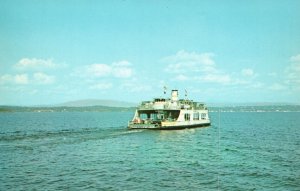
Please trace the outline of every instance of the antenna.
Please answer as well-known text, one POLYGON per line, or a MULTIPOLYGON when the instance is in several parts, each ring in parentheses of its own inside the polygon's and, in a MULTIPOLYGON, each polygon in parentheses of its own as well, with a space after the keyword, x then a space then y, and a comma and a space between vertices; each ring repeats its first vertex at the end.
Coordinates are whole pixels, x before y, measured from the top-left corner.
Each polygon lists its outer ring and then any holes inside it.
POLYGON ((187 90, 185 88, 185 97, 187 101, 187 90))
POLYGON ((166 86, 162 87, 164 88, 164 94, 166 94, 167 87, 166 86))

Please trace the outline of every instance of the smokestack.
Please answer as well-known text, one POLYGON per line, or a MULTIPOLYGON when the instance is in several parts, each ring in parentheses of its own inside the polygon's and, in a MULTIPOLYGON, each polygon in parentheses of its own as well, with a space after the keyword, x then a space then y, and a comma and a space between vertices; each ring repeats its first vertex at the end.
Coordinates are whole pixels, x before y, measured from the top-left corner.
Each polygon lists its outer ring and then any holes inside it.
POLYGON ((178 90, 172 90, 171 96, 171 100, 174 101, 178 101, 178 90))

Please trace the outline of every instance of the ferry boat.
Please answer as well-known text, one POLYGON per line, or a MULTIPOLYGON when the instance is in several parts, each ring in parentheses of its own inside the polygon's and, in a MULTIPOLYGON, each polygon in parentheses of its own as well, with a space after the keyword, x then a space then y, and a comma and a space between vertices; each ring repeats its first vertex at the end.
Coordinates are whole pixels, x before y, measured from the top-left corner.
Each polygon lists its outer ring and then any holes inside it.
POLYGON ((157 98, 152 101, 145 101, 140 104, 137 108, 135 112, 134 116, 132 120, 128 122, 128 129, 153 129, 167 130, 180 129, 210 126, 210 121, 208 113, 208 109, 204 103, 196 102, 192 100, 186 99, 178 99, 178 90, 171 90, 171 98, 167 99, 163 98, 157 98))

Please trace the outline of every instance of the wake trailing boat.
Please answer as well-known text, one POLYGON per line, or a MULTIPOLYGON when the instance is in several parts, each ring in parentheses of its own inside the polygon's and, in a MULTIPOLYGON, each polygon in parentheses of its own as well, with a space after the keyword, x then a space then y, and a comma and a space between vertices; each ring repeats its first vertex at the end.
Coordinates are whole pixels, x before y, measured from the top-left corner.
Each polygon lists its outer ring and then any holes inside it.
POLYGON ((186 99, 178 99, 178 90, 172 90, 170 99, 157 98, 152 101, 145 101, 140 104, 137 108, 135 112, 134 116, 132 120, 128 122, 128 129, 153 129, 169 130, 191 128, 202 127, 210 125, 210 121, 207 108, 204 103, 196 102, 192 100, 186 99))

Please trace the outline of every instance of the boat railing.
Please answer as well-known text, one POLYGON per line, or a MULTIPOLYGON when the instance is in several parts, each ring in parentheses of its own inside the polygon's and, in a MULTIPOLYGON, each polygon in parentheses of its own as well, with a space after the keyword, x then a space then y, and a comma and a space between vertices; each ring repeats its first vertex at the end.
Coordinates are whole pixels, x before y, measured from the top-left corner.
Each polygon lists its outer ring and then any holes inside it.
POLYGON ((204 103, 198 102, 194 102, 191 100, 180 100, 177 102, 168 101, 164 102, 156 102, 148 101, 142 102, 138 108, 138 109, 143 110, 147 110, 164 109, 175 110, 179 109, 196 110, 207 110, 207 108, 204 103))

